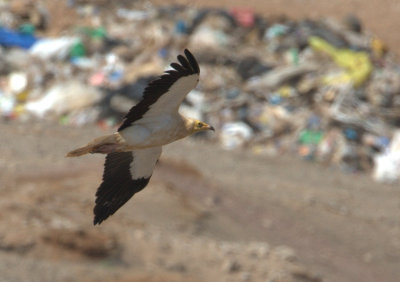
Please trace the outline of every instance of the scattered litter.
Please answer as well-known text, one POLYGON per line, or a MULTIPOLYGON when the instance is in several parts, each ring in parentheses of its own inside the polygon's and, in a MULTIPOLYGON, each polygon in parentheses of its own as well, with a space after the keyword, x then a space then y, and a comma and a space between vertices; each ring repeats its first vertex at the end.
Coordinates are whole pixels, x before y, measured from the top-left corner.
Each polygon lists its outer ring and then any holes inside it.
POLYGON ((230 150, 238 148, 244 145, 252 138, 253 134, 252 129, 248 125, 243 122, 233 122, 224 124, 221 130, 220 138, 223 148, 230 150))
POLYGON ((0 26, 0 46, 7 47, 17 47, 25 49, 29 49, 33 45, 34 45, 37 40, 35 36, 6 28, 0 26))
POLYGON ((75 81, 71 81, 65 83, 56 85, 49 89, 49 91, 42 96, 39 100, 26 103, 25 107, 26 111, 35 115, 40 118, 44 117, 48 114, 53 114, 57 116, 60 116, 67 113, 83 109, 84 108, 95 105, 101 98, 101 92, 97 89, 82 83, 75 81))
POLYGON ((385 152, 376 155, 374 159, 375 165, 373 173, 373 177, 376 181, 386 183, 394 183, 400 179, 400 130, 397 130, 394 134, 389 148, 385 152))
POLYGON ((44 60, 53 59, 51 58, 56 58, 61 60, 66 58, 69 54, 72 48, 79 40, 78 38, 70 37, 59 37, 61 38, 46 39, 42 39, 37 41, 30 49, 30 53, 34 56, 36 56, 44 60))
POLYGON ((208 137, 229 151, 245 147, 254 152, 297 153, 301 158, 336 165, 348 172, 365 171, 371 173, 376 181, 392 183, 399 180, 400 78, 400 64, 396 62, 384 42, 364 31, 363 23, 352 15, 343 22, 328 20, 304 20, 266 19, 251 10, 239 7, 229 10, 171 6, 158 7, 139 1, 118 8, 111 5, 86 5, 73 1, 65 8, 75 10, 78 19, 62 29, 62 36, 56 37, 49 30, 57 19, 50 18, 44 4, 40 8, 33 6, 32 17, 21 20, 6 1, 2 6, 3 11, 0 30, 0 116, 6 119, 52 119, 63 124, 81 125, 87 123, 95 123, 103 128, 115 126, 129 108, 140 100, 143 90, 149 82, 161 73, 183 48, 190 48, 201 65, 201 78, 197 89, 188 95, 181 108, 187 115, 204 120, 216 127, 216 135, 208 137), (99 15, 107 15, 106 20, 99 15))

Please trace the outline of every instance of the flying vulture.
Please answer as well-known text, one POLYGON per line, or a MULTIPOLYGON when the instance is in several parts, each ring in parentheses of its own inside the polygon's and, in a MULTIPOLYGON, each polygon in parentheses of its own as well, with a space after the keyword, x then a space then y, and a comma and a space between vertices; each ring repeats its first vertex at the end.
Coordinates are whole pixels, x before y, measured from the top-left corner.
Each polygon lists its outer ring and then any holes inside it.
POLYGON ((185 97, 198 84, 200 71, 198 63, 192 54, 186 49, 183 56, 178 54, 177 59, 179 63, 171 63, 173 69, 165 71, 163 75, 148 84, 144 91, 142 100, 130 109, 117 131, 113 134, 96 138, 85 146, 69 152, 66 157, 75 157, 90 153, 97 153, 106 154, 102 183, 97 189, 94 211, 94 225, 99 224, 112 215, 136 193, 142 190, 148 183, 151 177, 156 163, 162 152, 162 146, 200 131, 214 130, 213 127, 201 121, 182 116, 179 112, 179 107, 185 97))

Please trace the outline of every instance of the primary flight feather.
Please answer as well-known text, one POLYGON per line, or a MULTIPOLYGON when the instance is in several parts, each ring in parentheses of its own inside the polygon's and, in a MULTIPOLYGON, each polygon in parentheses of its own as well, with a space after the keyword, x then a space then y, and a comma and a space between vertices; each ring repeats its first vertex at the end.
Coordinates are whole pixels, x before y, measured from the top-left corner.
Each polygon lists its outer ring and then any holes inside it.
POLYGON ((96 138, 85 146, 69 152, 66 157, 75 157, 90 153, 98 153, 107 154, 104 166, 103 180, 96 193, 96 198, 94 210, 94 224, 99 224, 113 214, 135 194, 141 190, 148 184, 156 163, 162 152, 162 146, 200 131, 209 130, 215 130, 212 126, 194 119, 182 116, 178 111, 180 105, 188 93, 195 88, 199 80, 200 68, 195 58, 186 48, 183 55, 177 57, 178 63, 171 63, 172 70, 168 70, 161 76, 152 82, 145 88, 142 100, 130 109, 116 133, 96 138))

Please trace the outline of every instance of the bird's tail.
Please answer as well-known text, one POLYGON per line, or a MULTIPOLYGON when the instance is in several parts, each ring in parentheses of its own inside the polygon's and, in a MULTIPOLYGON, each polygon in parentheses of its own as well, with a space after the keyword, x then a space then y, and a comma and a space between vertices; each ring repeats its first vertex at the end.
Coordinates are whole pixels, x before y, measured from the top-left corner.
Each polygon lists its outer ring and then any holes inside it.
POLYGON ((68 153, 67 153, 66 157, 76 157, 84 155, 92 152, 93 147, 88 145, 85 146, 74 150, 73 150, 68 153))
POLYGON ((100 153, 107 154, 116 151, 119 146, 121 142, 121 138, 119 134, 118 133, 114 133, 114 134, 104 136, 96 138, 85 146, 78 148, 67 153, 66 157, 76 157, 84 155, 90 153, 100 153))

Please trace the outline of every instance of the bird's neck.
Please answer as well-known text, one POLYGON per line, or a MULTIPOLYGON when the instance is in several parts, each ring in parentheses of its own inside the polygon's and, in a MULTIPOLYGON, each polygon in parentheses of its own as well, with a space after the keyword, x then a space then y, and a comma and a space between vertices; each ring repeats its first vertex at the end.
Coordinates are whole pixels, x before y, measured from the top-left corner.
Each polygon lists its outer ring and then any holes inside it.
POLYGON ((194 119, 185 117, 183 116, 181 116, 183 121, 185 130, 188 136, 189 135, 191 134, 194 133, 194 119))

